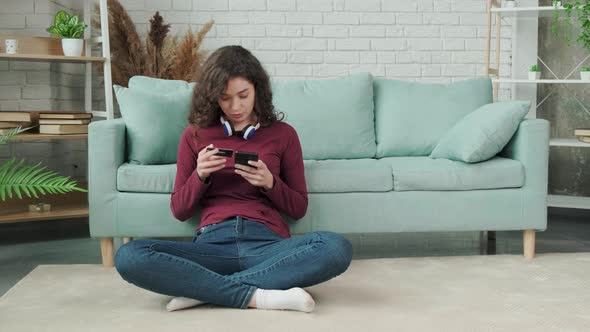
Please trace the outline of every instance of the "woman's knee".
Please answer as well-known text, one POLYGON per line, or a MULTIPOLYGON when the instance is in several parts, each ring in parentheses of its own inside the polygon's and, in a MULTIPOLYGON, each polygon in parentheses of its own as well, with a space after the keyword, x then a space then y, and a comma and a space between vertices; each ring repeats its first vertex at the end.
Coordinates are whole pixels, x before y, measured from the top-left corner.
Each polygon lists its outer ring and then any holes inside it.
POLYGON ((343 272, 347 269, 351 262, 353 254, 353 248, 351 242, 346 238, 338 233, 326 231, 320 231, 322 232, 317 232, 321 239, 328 247, 333 256, 334 261, 338 264, 340 270, 343 272))
POLYGON ((143 250, 147 250, 148 247, 144 240, 137 240, 131 241, 121 246, 117 251, 114 258, 115 268, 124 279, 127 280, 129 275, 134 271, 138 269, 138 265, 139 259, 143 250))

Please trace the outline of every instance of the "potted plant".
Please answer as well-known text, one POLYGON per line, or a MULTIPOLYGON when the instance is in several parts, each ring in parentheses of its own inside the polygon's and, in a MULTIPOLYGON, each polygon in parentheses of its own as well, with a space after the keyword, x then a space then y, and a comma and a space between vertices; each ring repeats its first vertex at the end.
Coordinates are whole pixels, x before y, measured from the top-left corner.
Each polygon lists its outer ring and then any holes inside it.
POLYGON ((532 65, 528 75, 529 80, 536 80, 540 79, 541 72, 538 70, 538 66, 537 65, 532 65))
MULTIPOLYGON (((43 171, 46 167, 39 167, 40 163, 33 166, 23 166, 24 159, 15 164, 15 158, 12 159, 0 165, 0 201, 6 201, 7 198, 12 199, 14 194, 21 199, 23 198, 23 193, 30 197, 39 198, 38 193, 43 195, 50 194, 66 193, 72 191, 89 192, 85 189, 78 187, 76 181, 70 181, 70 177, 61 176, 52 171, 43 171)), ((23 128, 17 127, 7 133, 0 136, 0 146, 7 143, 13 136, 34 127, 23 128)))
POLYGON ((49 27, 46 31, 52 34, 62 38, 62 47, 64 55, 69 56, 80 56, 82 53, 84 42, 83 37, 84 31, 87 26, 84 22, 79 21, 78 16, 69 14, 61 9, 55 16, 53 25, 49 27))
POLYGON ((558 8, 562 6, 562 2, 561 1, 553 0, 552 5, 553 3, 553 7, 557 7, 558 8))
POLYGON ((588 81, 590 81, 590 67, 582 67, 580 71, 580 74, 581 80, 588 81))
POLYGON ((508 8, 512 8, 516 7, 516 1, 512 0, 505 0, 503 6, 503 7, 508 8))

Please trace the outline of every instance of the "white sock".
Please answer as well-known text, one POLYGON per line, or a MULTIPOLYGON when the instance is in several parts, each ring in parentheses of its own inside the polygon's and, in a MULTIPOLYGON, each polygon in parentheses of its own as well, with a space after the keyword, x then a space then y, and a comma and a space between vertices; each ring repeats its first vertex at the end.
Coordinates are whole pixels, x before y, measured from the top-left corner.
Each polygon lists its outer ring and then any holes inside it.
POLYGON ((310 312, 314 310, 315 302, 309 293, 307 293, 304 289, 297 287, 286 290, 282 290, 262 289, 258 288, 255 292, 256 300, 256 307, 260 309, 277 309, 281 310, 285 309, 290 310, 294 310, 306 312, 310 312))
POLYGON ((169 311, 173 311, 192 307, 200 305, 206 303, 206 302, 184 297, 175 297, 167 304, 166 309, 169 311))

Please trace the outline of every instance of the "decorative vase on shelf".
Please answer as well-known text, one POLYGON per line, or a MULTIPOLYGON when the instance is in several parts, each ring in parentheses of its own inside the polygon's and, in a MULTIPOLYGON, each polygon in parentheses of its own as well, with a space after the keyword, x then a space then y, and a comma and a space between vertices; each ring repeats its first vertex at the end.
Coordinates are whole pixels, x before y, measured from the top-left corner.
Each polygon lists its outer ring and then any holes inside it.
POLYGON ((581 80, 586 81, 590 81, 590 68, 586 67, 583 67, 580 72, 580 76, 581 80))
POLYGON ((539 80, 541 75, 541 72, 537 71, 529 71, 528 76, 529 80, 539 80))
POLYGON ((84 40, 82 39, 64 38, 62 40, 62 46, 63 52, 65 56, 81 56, 84 44, 84 40))
POLYGON ((502 7, 507 8, 513 8, 517 6, 516 1, 512 0, 505 0, 502 7))

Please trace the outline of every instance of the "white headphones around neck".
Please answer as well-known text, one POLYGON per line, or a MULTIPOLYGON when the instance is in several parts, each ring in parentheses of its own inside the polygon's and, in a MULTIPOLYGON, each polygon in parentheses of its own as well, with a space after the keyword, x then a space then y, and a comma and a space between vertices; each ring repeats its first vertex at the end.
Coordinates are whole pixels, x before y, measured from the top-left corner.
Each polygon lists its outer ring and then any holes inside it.
MULTIPOLYGON (((256 130, 260 128, 260 123, 258 123, 254 126, 253 127, 250 123, 244 127, 241 132, 242 136, 243 139, 247 140, 253 137, 256 130)), ((226 136, 231 136, 236 132, 233 126, 229 121, 225 120, 223 116, 220 116, 220 120, 226 136)))

